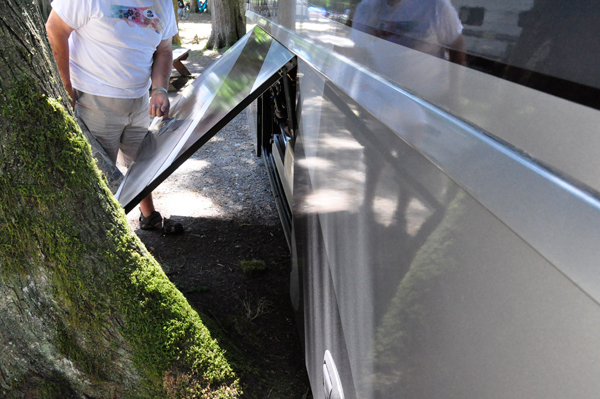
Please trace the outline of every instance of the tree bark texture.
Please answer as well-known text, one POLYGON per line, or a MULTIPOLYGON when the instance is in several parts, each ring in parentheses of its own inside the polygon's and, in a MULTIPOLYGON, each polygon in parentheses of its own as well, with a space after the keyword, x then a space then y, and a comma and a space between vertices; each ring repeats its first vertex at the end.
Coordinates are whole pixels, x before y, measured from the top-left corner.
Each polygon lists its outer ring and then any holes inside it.
POLYGON ((40 9, 42 20, 45 21, 47 20, 52 9, 51 4, 52 0, 37 0, 40 9))
MULTIPOLYGON (((172 0, 174 9, 176 22, 178 27, 179 27, 179 19, 178 8, 178 4, 177 0, 172 0)), ((179 33, 178 33, 173 36, 172 40, 172 44, 179 46, 182 44, 181 39, 179 33)))
POLYGON ((38 5, 28 0, 1 0, 0 5, 0 174, 0 236, 0 398, 96 398, 237 397, 239 383, 222 351, 183 296, 173 285, 127 224, 123 211, 108 190, 91 156, 90 148, 74 119, 47 41, 38 5))
POLYGON ((199 11, 199 0, 190 0, 190 11, 194 13, 198 13, 199 11))
POLYGON ((246 28, 244 12, 244 0, 208 0, 210 8, 212 29, 210 38, 207 43, 207 48, 213 48, 217 49, 230 47, 239 39, 246 34, 246 28))

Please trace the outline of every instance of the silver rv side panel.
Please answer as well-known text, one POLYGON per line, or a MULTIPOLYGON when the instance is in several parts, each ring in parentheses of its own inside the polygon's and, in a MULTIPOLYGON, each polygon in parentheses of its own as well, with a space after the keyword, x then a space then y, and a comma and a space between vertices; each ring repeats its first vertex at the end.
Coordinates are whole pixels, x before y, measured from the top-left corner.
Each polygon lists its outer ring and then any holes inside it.
MULTIPOLYGON (((548 46, 535 49, 537 22, 563 13, 568 22, 581 13, 554 1, 438 0, 453 7, 460 16, 471 62, 454 63, 403 44, 369 26, 358 29, 354 13, 361 1, 318 1, 321 6, 298 0, 266 1, 252 0, 247 16, 297 56, 297 134, 294 145, 292 256, 293 305, 302 313, 307 366, 315 399, 329 398, 323 390, 325 352, 335 360, 345 398, 378 399, 403 398, 597 398, 600 363, 600 245, 599 112, 598 101, 566 91, 562 98, 555 87, 530 86, 508 75, 517 74, 593 93, 600 88, 600 74, 589 76, 542 63, 554 50, 548 46), (473 68, 503 62, 505 75, 473 68), (345 11, 341 5, 350 4, 354 9, 345 11)), ((397 29, 410 29, 410 21, 394 24, 397 29)), ((591 17, 582 17, 582 26, 589 27, 591 17)), ((575 27, 565 38, 584 31, 575 27)))
MULTIPOLYGON (((565 398, 578 391, 578 397, 594 397, 600 356, 600 336, 591 332, 600 329, 600 311, 595 300, 552 263, 485 206, 458 183, 461 171, 452 174, 455 180, 303 62, 299 63, 302 98, 301 136, 296 145, 294 228, 299 262, 304 273, 306 356, 314 392, 320 386, 322 353, 328 349, 350 367, 341 373, 351 379, 352 385, 343 387, 348 392, 356 392, 356 398, 469 398, 492 397, 565 398)), ((502 187, 493 192, 510 203, 504 204, 533 223, 551 228, 536 211, 535 201, 528 205, 519 200, 521 188, 510 173, 500 179, 494 171, 510 172, 514 160, 507 157, 498 162, 490 156, 481 167, 477 185, 487 187, 485 175, 502 187)), ((467 135, 469 131, 455 131, 451 138, 426 141, 450 162, 467 163, 469 158, 482 159, 469 145, 461 146, 460 134, 467 135)), ((566 253, 572 233, 554 232, 561 237, 554 243, 566 253)), ((570 200, 585 209, 586 201, 566 190, 570 200)), ((551 201, 559 210, 563 204, 554 202, 564 187, 557 186, 551 201)), ((597 221, 598 208, 588 208, 587 216, 597 221)))

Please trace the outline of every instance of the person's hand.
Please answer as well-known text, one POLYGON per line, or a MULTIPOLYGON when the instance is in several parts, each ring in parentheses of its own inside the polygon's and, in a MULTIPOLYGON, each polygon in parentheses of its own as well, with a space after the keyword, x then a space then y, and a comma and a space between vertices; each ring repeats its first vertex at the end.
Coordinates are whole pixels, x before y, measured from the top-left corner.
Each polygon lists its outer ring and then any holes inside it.
POLYGON ((154 117, 167 117, 169 113, 170 106, 170 102, 167 93, 160 91, 156 91, 151 94, 149 105, 149 114, 154 117))

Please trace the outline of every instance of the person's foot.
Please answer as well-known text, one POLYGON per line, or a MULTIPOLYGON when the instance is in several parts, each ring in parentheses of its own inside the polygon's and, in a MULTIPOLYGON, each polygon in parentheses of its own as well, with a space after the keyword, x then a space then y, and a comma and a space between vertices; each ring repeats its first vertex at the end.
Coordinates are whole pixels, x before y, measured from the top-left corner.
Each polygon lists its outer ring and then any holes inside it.
POLYGON ((162 228, 163 224, 163 219, 160 213, 156 211, 152 211, 147 217, 143 215, 140 209, 140 218, 139 216, 140 228, 143 230, 153 230, 157 229, 162 228))
POLYGON ((184 229, 182 224, 162 217, 160 213, 156 211, 152 211, 147 217, 143 215, 140 209, 140 218, 139 216, 140 228, 143 230, 152 230, 161 229, 164 235, 178 235, 183 233, 184 229))

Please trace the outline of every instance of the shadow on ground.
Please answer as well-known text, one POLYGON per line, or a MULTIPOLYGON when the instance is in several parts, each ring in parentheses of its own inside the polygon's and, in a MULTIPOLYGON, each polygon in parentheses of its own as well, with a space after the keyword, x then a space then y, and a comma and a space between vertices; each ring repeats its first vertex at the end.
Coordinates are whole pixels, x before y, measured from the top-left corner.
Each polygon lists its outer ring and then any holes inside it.
POLYGON ((245 398, 300 398, 309 397, 304 361, 297 333, 289 298, 289 277, 290 265, 289 252, 280 226, 255 224, 250 220, 245 221, 217 218, 198 218, 172 215, 171 218, 184 224, 187 231, 183 236, 163 236, 158 232, 137 231, 171 280, 200 314, 208 328, 227 350, 233 364, 236 364, 244 386, 245 398), (242 261, 264 261, 265 270, 244 273, 241 266, 242 261))

